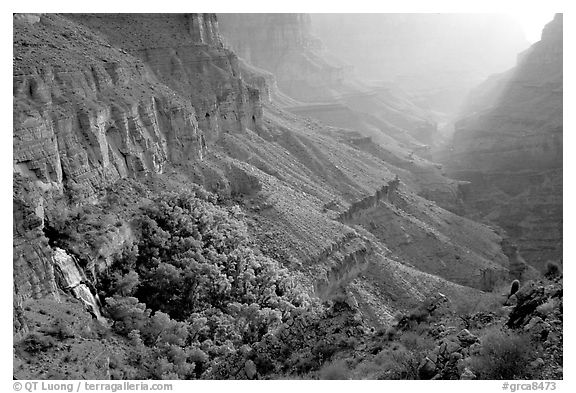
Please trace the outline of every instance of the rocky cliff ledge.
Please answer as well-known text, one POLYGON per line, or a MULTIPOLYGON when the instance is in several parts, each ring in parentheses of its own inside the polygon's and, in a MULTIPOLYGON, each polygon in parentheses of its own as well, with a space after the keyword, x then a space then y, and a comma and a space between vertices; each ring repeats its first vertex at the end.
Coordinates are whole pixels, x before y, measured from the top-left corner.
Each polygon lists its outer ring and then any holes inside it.
MULTIPOLYGON (((457 123, 450 157, 447 161, 448 171, 455 178, 472 181, 466 193, 471 211, 479 211, 480 215, 504 227, 510 236, 519 242, 520 250, 528 261, 541 268, 549 259, 557 260, 562 258, 562 171, 563 125, 562 15, 558 14, 544 29, 541 40, 520 57, 517 67, 503 78, 504 88, 496 83, 492 88, 501 91, 497 94, 484 93, 484 97, 492 97, 492 106, 477 112, 457 123)), ((482 107, 485 103, 468 107, 482 107)))

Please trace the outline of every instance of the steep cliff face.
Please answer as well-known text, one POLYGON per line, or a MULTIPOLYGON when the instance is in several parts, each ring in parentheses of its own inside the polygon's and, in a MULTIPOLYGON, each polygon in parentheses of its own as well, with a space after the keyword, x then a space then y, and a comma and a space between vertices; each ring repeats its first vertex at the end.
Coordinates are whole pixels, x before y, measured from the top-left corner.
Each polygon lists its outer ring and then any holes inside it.
POLYGON ((74 24, 64 18, 52 15, 44 15, 37 24, 17 23, 14 30, 14 172, 39 183, 44 187, 78 187, 90 194, 120 178, 146 172, 162 173, 165 162, 186 157, 201 159, 204 148, 202 132, 198 128, 194 109, 190 103, 160 83, 144 64, 125 54, 88 30, 74 24))
POLYGON ((297 100, 310 101, 324 100, 330 97, 329 89, 341 84, 344 74, 344 67, 320 55, 321 43, 310 34, 311 28, 310 16, 306 14, 219 14, 220 27, 225 41, 238 55, 249 63, 273 73, 277 79, 278 87, 284 92, 297 100))
POLYGON ((451 152, 447 162, 449 173, 457 178, 472 181, 466 193, 471 211, 478 211, 484 217, 504 227, 510 236, 519 241, 520 251, 528 261, 541 268, 548 259, 560 259, 562 255, 562 111, 562 15, 558 14, 544 29, 541 40, 520 57, 518 65, 483 95, 485 99, 468 105, 476 109, 475 113, 457 123, 451 152))
POLYGON ((101 33, 111 44, 124 50, 145 62, 161 81, 190 101, 196 110, 199 126, 210 140, 216 139, 220 132, 240 132, 248 128, 255 130, 261 122, 262 114, 260 91, 242 83, 238 58, 233 52, 224 48, 221 41, 215 14, 203 14, 166 15, 161 14, 111 15, 94 14, 92 15, 71 15, 70 17, 93 30, 101 33))
POLYGON ((190 102, 162 84, 144 64, 111 45, 93 32, 58 15, 42 15, 33 20, 15 17, 14 32, 14 72, 13 129, 15 224, 15 291, 19 299, 50 294, 58 296, 52 272, 51 253, 42 230, 44 226, 44 208, 63 195, 76 200, 93 199, 109 185, 121 178, 163 173, 166 163, 187 160, 201 160, 206 150, 203 133, 198 126, 195 111, 190 102), (35 220, 18 219, 20 213, 35 220))

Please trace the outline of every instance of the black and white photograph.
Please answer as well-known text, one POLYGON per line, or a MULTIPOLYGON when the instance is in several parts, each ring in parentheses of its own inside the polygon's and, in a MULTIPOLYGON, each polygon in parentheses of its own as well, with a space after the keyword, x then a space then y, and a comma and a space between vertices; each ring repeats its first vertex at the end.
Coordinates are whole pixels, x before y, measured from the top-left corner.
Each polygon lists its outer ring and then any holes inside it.
POLYGON ((52 12, 17 12, 19 4, 12 4, 12 145, 3 156, 12 158, 12 283, 6 271, 6 307, 12 307, 12 378, 5 391, 202 391, 191 380, 241 380, 308 381, 302 389, 315 389, 314 380, 384 381, 370 387, 376 391, 399 391, 402 385, 387 389, 387 381, 428 380, 426 389, 436 391, 442 381, 459 380, 460 389, 492 379, 488 392, 563 391, 563 302, 563 7, 532 10, 529 6, 473 12, 423 11, 332 12, 328 5, 313 12, 269 12, 266 6, 247 12, 188 13, 210 10, 211 3, 190 2, 153 13, 135 3, 125 12, 82 12, 82 4, 52 12))

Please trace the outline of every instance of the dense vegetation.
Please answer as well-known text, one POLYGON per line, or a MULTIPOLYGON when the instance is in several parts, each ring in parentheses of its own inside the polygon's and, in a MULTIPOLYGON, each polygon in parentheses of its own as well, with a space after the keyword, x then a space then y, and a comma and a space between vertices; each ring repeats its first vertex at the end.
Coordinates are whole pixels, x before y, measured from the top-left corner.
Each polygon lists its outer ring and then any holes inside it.
POLYGON ((320 308, 301 291, 297 291, 287 272, 275 261, 254 250, 248 238, 246 225, 238 207, 227 208, 217 205, 215 196, 198 188, 188 193, 165 193, 144 209, 136 221, 140 234, 138 242, 124 250, 100 279, 101 297, 105 299, 106 310, 114 321, 113 328, 116 332, 130 338, 141 353, 147 354, 147 359, 135 358, 153 374, 139 376, 165 378, 232 377, 234 373, 258 363, 257 349, 279 339, 279 334, 295 319, 306 314, 312 315, 320 308), (149 365, 150 358, 159 360, 160 364, 149 365))
MULTIPOLYGON (((151 193, 127 181, 115 192, 108 193, 107 202, 51 212, 45 232, 53 246, 64 248, 85 266, 90 263, 81 256, 105 252, 106 246, 123 231, 133 233, 120 253, 112 255, 112 263, 93 280, 103 305, 102 312, 111 321, 108 327, 93 321, 88 328, 69 322, 78 318, 55 311, 50 323, 40 314, 37 327, 16 346, 28 363, 40 355, 65 351, 60 364, 82 363, 82 350, 69 350, 75 345, 84 349, 83 339, 97 344, 96 353, 110 353, 109 360, 98 366, 112 379, 279 378, 364 379, 457 379, 461 378, 506 379, 527 378, 548 379, 558 377, 557 370, 562 361, 562 322, 561 271, 550 264, 546 280, 527 292, 517 281, 492 295, 453 304, 441 293, 408 307, 409 313, 398 312, 390 326, 372 330, 344 287, 333 301, 323 303, 307 294, 277 260, 264 256, 250 239, 245 218, 239 207, 227 205, 200 187, 187 191, 151 193), (520 292, 527 303, 536 305, 518 316, 520 330, 504 326, 520 292), (139 206, 130 206, 130 200, 139 202, 139 206), (131 196, 119 200, 116 194, 131 196)), ((46 306, 39 306, 42 315, 46 306)))

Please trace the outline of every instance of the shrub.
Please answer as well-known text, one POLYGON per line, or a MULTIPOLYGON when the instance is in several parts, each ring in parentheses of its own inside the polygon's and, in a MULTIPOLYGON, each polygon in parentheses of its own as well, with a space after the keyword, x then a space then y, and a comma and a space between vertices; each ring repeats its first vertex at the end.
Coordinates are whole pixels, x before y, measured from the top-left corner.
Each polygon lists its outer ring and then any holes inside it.
POLYGON ((528 362, 532 353, 531 344, 528 337, 508 331, 504 331, 492 329, 481 340, 481 345, 480 354, 472 357, 471 365, 476 375, 483 379, 518 379, 529 376, 526 373, 528 362))
POLYGON ((58 319, 55 323, 52 328, 47 330, 45 333, 49 335, 53 336, 61 340, 75 337, 75 333, 70 324, 62 319, 58 319))
POLYGON ((320 380, 346 380, 350 378, 350 370, 346 364, 345 360, 337 360, 337 361, 330 363, 324 365, 319 371, 318 375, 320 380))
POLYGON ((378 379, 403 380, 407 379, 412 380, 419 379, 418 368, 423 358, 418 354, 405 348, 403 345, 396 345, 390 349, 382 350, 374 359, 375 363, 381 366, 382 372, 378 379))
POLYGON ((428 311, 425 307, 421 307, 411 311, 408 316, 408 318, 412 321, 416 321, 414 322, 419 323, 427 321, 430 315, 428 311))
POLYGON ((134 330, 141 331, 148 321, 150 314, 150 310, 146 309, 146 305, 139 302, 137 298, 131 297, 122 298, 122 297, 116 296, 112 298, 106 298, 107 311, 110 317, 115 321, 113 325, 114 330, 118 333, 127 336, 134 330))
POLYGON ((559 276, 560 274, 560 269, 558 265, 553 262, 549 262, 546 264, 546 268, 545 277, 549 279, 553 279, 559 276))
POLYGON ((311 351, 313 355, 319 359, 320 361, 324 361, 328 360, 335 354, 337 350, 337 346, 332 343, 327 343, 323 341, 320 341, 313 347, 311 351))
POLYGON ((550 314, 560 307, 560 303, 558 299, 552 298, 550 298, 544 303, 540 305, 536 308, 536 312, 544 318, 545 318, 550 314))
POLYGON ((391 326, 381 330, 381 335, 379 330, 379 335, 383 336, 386 341, 393 341, 398 333, 397 329, 393 326, 391 326))
POLYGON ((431 350, 435 348, 435 343, 433 339, 427 336, 422 334, 418 334, 414 332, 406 332, 400 337, 400 341, 404 346, 407 349, 414 352, 423 352, 431 350))
POLYGON ((54 339, 50 337, 37 332, 32 332, 25 337, 22 342, 22 349, 31 354, 34 354, 45 351, 49 349, 54 346, 54 339))

